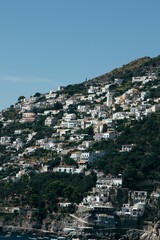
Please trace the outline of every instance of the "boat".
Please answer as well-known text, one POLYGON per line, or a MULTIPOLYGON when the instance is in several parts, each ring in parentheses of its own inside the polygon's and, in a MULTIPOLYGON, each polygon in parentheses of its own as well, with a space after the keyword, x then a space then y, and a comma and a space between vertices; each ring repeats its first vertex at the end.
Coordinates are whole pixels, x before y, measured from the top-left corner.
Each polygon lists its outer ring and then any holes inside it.
POLYGON ((9 232, 2 238, 11 238, 11 233, 9 232))

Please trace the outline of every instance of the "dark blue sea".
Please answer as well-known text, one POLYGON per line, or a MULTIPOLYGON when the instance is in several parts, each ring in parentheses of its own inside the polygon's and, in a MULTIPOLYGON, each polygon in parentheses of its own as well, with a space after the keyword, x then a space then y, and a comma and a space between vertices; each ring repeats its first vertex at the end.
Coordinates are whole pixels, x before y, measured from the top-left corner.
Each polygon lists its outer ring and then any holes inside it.
POLYGON ((0 234, 0 240, 63 240, 61 239, 66 240, 72 240, 72 238, 59 237, 51 236, 41 236, 33 235, 19 234, 3 233, 5 234, 0 234))
MULTIPOLYGON (((74 238, 57 237, 53 236, 44 236, 46 235, 42 236, 33 235, 21 234, 17 234, 7 233, 4 233, 0 234, 0 240, 87 240, 87 238, 83 239, 85 238, 72 237, 74 238)), ((92 237, 92 240, 96 240, 94 239, 92 237)), ((88 240, 91 239, 91 238, 88 238, 88 240)))

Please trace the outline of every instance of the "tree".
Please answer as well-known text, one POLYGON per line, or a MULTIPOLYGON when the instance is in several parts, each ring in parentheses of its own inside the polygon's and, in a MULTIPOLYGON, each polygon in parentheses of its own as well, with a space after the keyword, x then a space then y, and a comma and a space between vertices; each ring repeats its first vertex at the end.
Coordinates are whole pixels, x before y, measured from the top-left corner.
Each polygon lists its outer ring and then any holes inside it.
POLYGON ((70 199, 72 195, 74 190, 73 186, 69 185, 65 188, 64 188, 63 192, 66 199, 67 197, 68 201, 70 199))
POLYGON ((37 194, 31 194, 30 197, 30 202, 31 206, 36 207, 38 206, 38 198, 37 194))
POLYGON ((54 108, 55 110, 59 110, 63 108, 63 106, 61 102, 57 102, 54 104, 54 108))
POLYGON ((25 96, 21 96, 18 98, 18 102, 20 102, 23 98, 24 100, 25 96))
POLYGON ((72 201, 78 203, 82 200, 82 197, 78 190, 78 187, 74 188, 74 190, 72 194, 72 201))
POLYGON ((35 97, 40 97, 41 93, 37 92, 36 92, 34 96, 35 97))
POLYGON ((84 134, 88 134, 89 136, 93 136, 94 132, 93 130, 93 126, 90 126, 86 128, 81 132, 84 134))

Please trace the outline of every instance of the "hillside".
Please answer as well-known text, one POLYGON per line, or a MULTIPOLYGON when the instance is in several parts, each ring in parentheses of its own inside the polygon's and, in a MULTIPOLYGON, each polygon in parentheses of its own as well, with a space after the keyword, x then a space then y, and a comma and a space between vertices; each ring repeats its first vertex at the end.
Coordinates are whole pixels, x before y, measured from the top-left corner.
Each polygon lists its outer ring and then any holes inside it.
MULTIPOLYGON (((118 173, 122 173, 124 177, 124 186, 130 188, 140 190, 152 190, 154 187, 150 180, 154 180, 159 182, 160 178, 160 168, 159 170, 160 162, 160 113, 154 114, 147 118, 141 121, 132 122, 126 125, 125 121, 121 123, 118 127, 122 131, 121 135, 117 138, 116 142, 112 142, 106 143, 106 155, 104 155, 102 159, 98 160, 94 165, 100 170, 105 171, 106 174, 111 173, 116 176, 118 173), (131 144, 135 144, 134 148, 129 152, 122 152, 120 151, 124 143, 127 145, 131 144)), ((98 147, 97 145, 94 147, 98 147)))
POLYGON ((133 61, 119 68, 117 68, 108 73, 102 75, 93 79, 92 79, 85 83, 85 84, 89 85, 96 84, 108 84, 106 83, 111 82, 115 79, 113 78, 123 78, 130 81, 133 76, 144 76, 147 71, 151 71, 155 69, 157 69, 156 70, 160 68, 160 56, 158 56, 154 58, 146 57, 140 58, 133 61))
MULTIPOLYGON (((91 86, 103 86, 107 84, 113 84, 115 78, 125 79, 125 84, 123 85, 126 85, 128 89, 132 87, 131 82, 132 77, 141 76, 146 75, 146 73, 151 72, 156 72, 159 78, 160 76, 160 56, 154 57, 156 58, 145 57, 137 59, 127 64, 126 64, 119 68, 117 68, 109 72, 84 82, 79 84, 75 84, 69 85, 66 87, 64 89, 61 93, 66 93, 72 96, 74 94, 81 93, 86 94, 87 92, 87 88, 91 86)), ((116 91, 117 89, 118 88, 114 89, 116 91)))
MULTIPOLYGON (((91 225, 97 228, 115 229, 128 228, 143 228, 143 222, 159 220, 160 200, 160 103, 160 56, 155 58, 143 57, 101 76, 80 84, 70 85, 66 87, 61 86, 56 90, 52 90, 48 93, 36 93, 31 97, 20 96, 15 104, 0 112, 0 215, 2 220, 6 225, 11 224, 18 215, 14 212, 15 208, 25 223, 31 226, 38 224, 38 228, 52 231, 59 220, 61 232, 64 227, 60 219, 68 219, 69 215, 75 213, 74 220, 74 230, 79 232, 77 220, 80 216, 80 229, 85 221, 87 227, 91 225), (25 217, 32 212, 29 218, 25 217)), ((68 220, 64 220, 66 226, 70 226, 68 220)), ((23 223, 18 222, 18 227, 23 223)))

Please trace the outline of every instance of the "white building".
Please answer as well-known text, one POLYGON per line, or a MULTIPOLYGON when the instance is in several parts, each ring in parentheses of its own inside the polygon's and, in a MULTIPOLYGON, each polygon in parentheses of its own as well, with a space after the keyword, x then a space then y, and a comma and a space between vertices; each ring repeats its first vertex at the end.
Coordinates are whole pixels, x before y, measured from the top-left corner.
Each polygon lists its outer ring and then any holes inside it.
POLYGON ((123 215, 136 217, 137 218, 139 216, 143 216, 145 209, 145 204, 139 203, 132 205, 134 206, 129 206, 131 205, 127 203, 128 204, 123 204, 121 214, 123 215))
POLYGON ((146 203, 147 197, 147 191, 133 191, 131 195, 131 196, 133 200, 134 204, 139 203, 146 203))
POLYGON ((81 151, 76 151, 72 153, 70 157, 76 161, 80 160, 80 157, 82 153, 81 151))
POLYGON ((13 142, 12 147, 16 148, 18 150, 23 147, 23 143, 20 138, 18 138, 13 142))
POLYGON ((36 118, 36 114, 32 112, 26 112, 28 113, 23 113, 23 117, 22 118, 19 122, 23 123, 28 122, 33 122, 36 118))
POLYGON ((72 113, 70 114, 66 114, 64 117, 65 122, 66 121, 75 120, 76 118, 76 114, 72 113))
POLYGON ((73 105, 77 103, 78 102, 74 99, 69 99, 67 100, 66 101, 66 106, 73 105))
POLYGON ((127 112, 117 112, 113 114, 113 118, 114 120, 118 120, 122 119, 129 118, 129 113, 127 112))
POLYGON ((61 127, 64 128, 74 128, 79 126, 80 124, 76 121, 78 120, 72 120, 68 121, 62 121, 61 123, 61 127))
POLYGON ((52 142, 46 142, 48 143, 41 144, 40 147, 41 148, 48 150, 57 150, 57 144, 56 144, 52 142))
POLYGON ((64 89, 66 87, 64 86, 59 86, 58 89, 58 91, 60 91, 64 89))
POLYGON ((22 133, 23 132, 20 128, 19 130, 15 130, 14 133, 16 135, 18 135, 22 133))
POLYGON ((103 123, 107 124, 107 127, 110 128, 114 128, 116 126, 115 121, 111 118, 106 118, 108 119, 103 119, 103 123))
POLYGON ((83 200, 82 204, 87 205, 94 204, 98 204, 103 202, 104 204, 108 199, 109 198, 103 195, 105 194, 102 193, 100 194, 94 195, 90 195, 86 197, 83 198, 83 200))
POLYGON ((45 125, 48 126, 50 126, 57 123, 57 118, 53 117, 47 117, 45 121, 45 125))
POLYGON ((122 145, 121 153, 122 152, 128 152, 132 150, 134 146, 135 148, 136 144, 128 144, 126 145, 122 145))
POLYGON ((29 154, 34 152, 40 147, 38 146, 32 146, 25 149, 25 151, 26 155, 28 153, 29 154))
POLYGON ((111 107, 113 103, 113 93, 108 91, 107 94, 107 100, 106 105, 109 107, 111 107))
POLYGON ((4 136, 0 138, 0 143, 2 144, 6 144, 10 143, 11 139, 11 138, 12 137, 4 136))
POLYGON ((95 161, 103 155, 103 153, 101 152, 92 153, 88 152, 83 152, 80 157, 80 161, 82 162, 86 162, 89 164, 87 165, 92 165, 95 161))
POLYGON ((29 142, 37 133, 38 132, 33 132, 29 134, 28 133, 27 142, 29 142))
POLYGON ((82 112, 86 112, 88 108, 88 106, 84 105, 78 105, 77 111, 82 112))
POLYGON ((94 94, 95 92, 95 87, 91 86, 88 90, 89 95, 90 94, 94 94))
POLYGON ((108 91, 109 89, 110 84, 106 85, 102 88, 102 93, 104 93, 108 91))
POLYGON ((139 77, 132 77, 132 83, 137 82, 141 82, 147 79, 147 76, 141 76, 143 77, 137 76, 139 77))
POLYGON ((115 131, 108 131, 104 133, 103 136, 104 139, 113 139, 117 137, 118 137, 118 133, 115 131))
POLYGON ((74 173, 74 172, 76 168, 75 166, 65 165, 59 165, 57 169, 58 172, 65 172, 70 173, 74 173))

